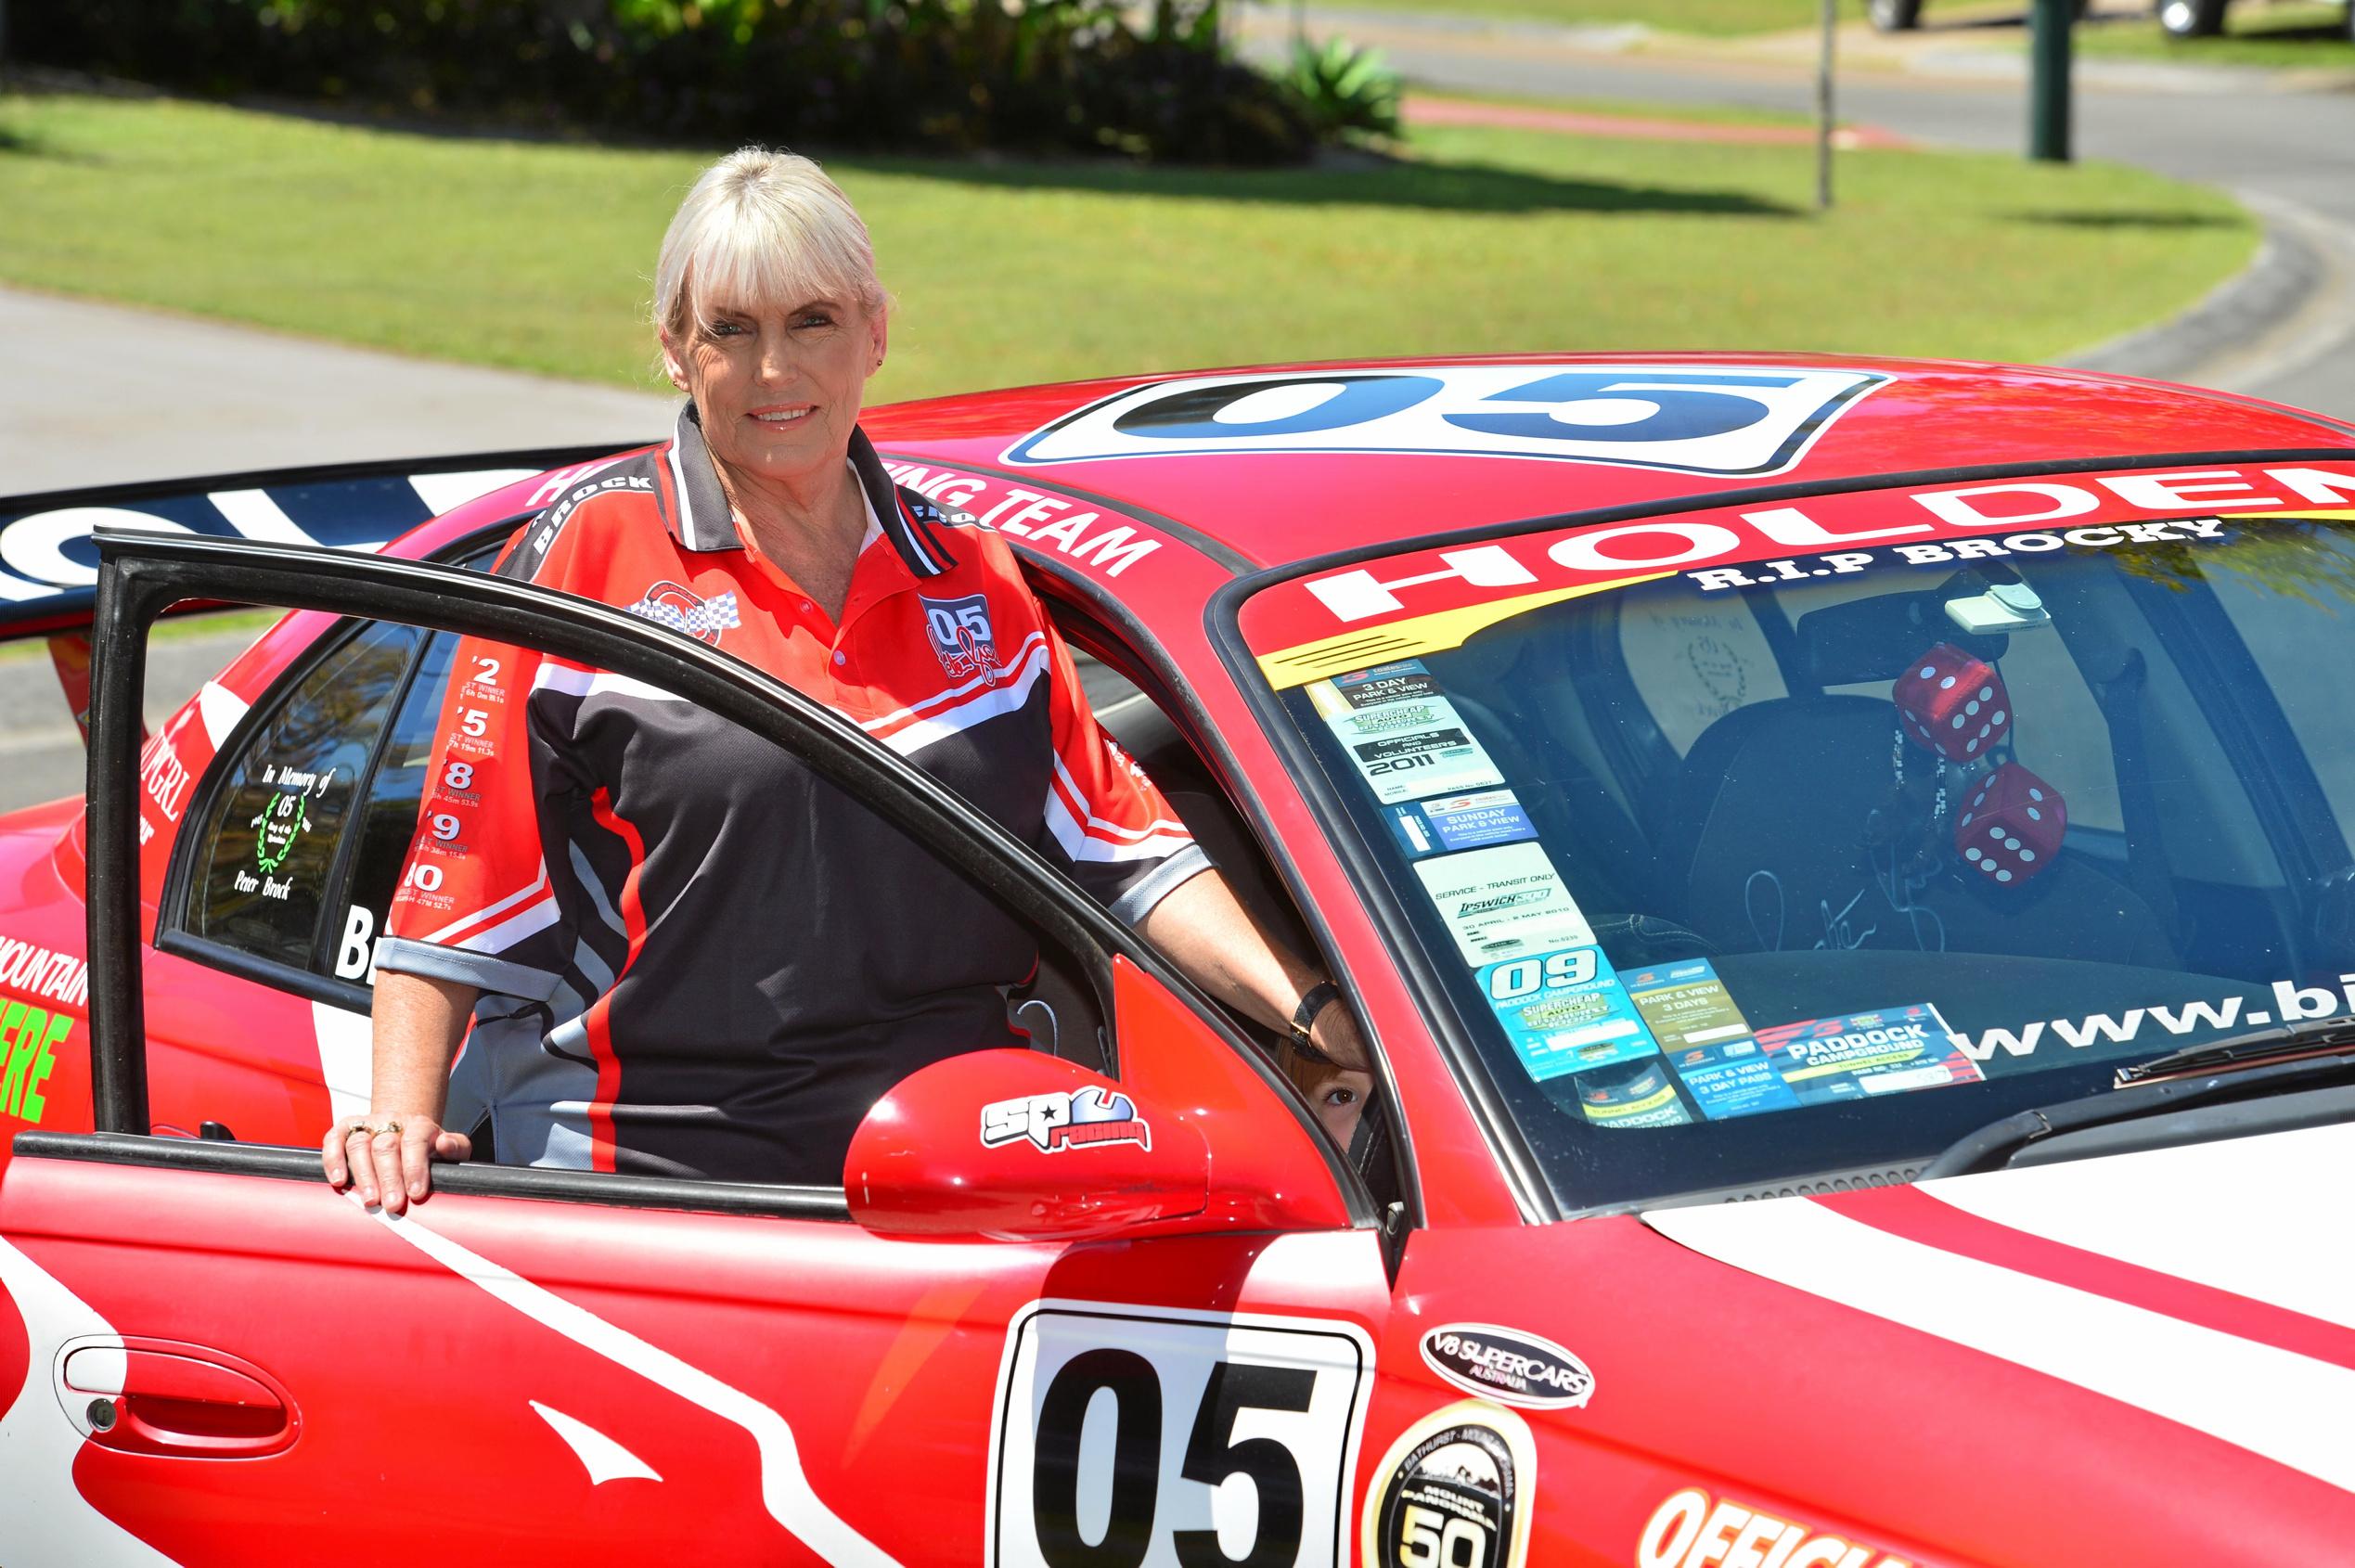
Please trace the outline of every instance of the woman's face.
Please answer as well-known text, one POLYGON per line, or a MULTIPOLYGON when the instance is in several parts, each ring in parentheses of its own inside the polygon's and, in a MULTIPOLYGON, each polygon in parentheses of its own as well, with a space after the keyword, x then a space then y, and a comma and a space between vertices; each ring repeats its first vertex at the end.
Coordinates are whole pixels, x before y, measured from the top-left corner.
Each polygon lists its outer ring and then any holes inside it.
POLYGON ((1362 1115, 1367 1096, 1371 1093, 1371 1084, 1370 1073, 1324 1064, 1303 1063, 1306 1070, 1293 1076, 1327 1134, 1337 1147, 1346 1150, 1362 1115))
POLYGON ((694 400, 710 451, 720 463, 749 478, 791 484, 843 461, 868 379, 883 358, 887 334, 885 317, 849 300, 817 298, 785 308, 720 308, 711 311, 709 324, 662 335, 665 363, 675 383, 694 400))

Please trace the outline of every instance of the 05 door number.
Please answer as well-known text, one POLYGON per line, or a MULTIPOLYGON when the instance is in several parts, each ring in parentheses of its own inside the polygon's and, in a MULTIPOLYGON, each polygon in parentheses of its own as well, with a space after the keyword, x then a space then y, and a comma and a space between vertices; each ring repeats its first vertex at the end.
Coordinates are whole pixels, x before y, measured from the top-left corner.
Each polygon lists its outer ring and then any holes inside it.
POLYGON ((993 1448, 989 1562, 1004 1568, 1311 1568, 1345 1562, 1348 1490, 1371 1361, 1371 1341, 1355 1326, 1332 1320, 1144 1310, 1101 1304, 1041 1303, 1015 1319, 1000 1375, 993 1448))

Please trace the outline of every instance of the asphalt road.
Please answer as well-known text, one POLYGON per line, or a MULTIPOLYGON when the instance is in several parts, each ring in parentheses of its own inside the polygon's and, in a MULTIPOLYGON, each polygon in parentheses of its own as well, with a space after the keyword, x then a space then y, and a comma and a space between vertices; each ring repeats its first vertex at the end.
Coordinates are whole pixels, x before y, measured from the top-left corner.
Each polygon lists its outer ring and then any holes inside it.
MULTIPOLYGON (((2341 291, 2355 289, 2355 89, 2297 90, 2249 72, 2136 70, 2102 62, 2080 70, 2076 104, 2077 151, 2231 189, 2246 197, 2291 202, 2342 231, 2336 263, 2341 291)), ((1454 19, 1420 23, 1391 14, 1312 6, 1310 27, 1378 45, 1410 81, 1438 88, 1501 94, 1713 104, 1810 114, 1815 101, 1810 62, 1804 59, 1718 61, 1598 48, 1592 34, 1523 27, 1490 30, 1454 19)), ((1837 111, 1844 120, 1883 127, 1915 140, 1996 150, 2024 150, 2028 119, 2025 80, 1851 69, 1838 79, 1837 111)), ((2311 311, 2303 336, 2234 389, 2355 418, 2355 311, 2311 311)), ((1972 32, 1955 28, 1941 69, 1996 72, 2009 62, 1991 46, 1965 51, 1972 32)), ((1283 46, 1280 18, 1257 24, 1249 47, 1269 53, 1283 46)))

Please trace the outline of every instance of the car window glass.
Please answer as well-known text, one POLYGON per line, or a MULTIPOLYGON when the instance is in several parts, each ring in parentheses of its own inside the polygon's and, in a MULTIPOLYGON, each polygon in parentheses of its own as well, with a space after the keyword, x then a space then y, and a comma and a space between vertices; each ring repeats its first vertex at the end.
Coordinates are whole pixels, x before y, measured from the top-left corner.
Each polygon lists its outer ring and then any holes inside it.
MULTIPOLYGON (((2014 639, 2000 666, 2006 675, 2044 695, 2048 701, 2032 721, 2015 725, 2011 739, 2017 761, 2063 790, 2070 803, 2072 823, 2079 829, 2117 832, 2123 828, 2108 728, 2091 688, 2059 638, 2014 639)), ((1773 597, 1793 624, 1812 610, 1875 595, 1885 589, 1875 580, 1844 578, 1773 589, 1773 597)), ((1829 693, 1865 696, 1885 695, 1886 682, 1827 686, 1829 693)))
POLYGON ((1771 648, 1748 603, 1738 598, 1695 594, 1632 602, 1621 607, 1617 620, 1620 649, 1629 678, 1667 742, 1681 758, 1711 723, 1738 708, 1789 694, 1771 648))
POLYGON ((429 760, 457 638, 446 633, 430 637, 416 676, 406 690, 369 787, 328 961, 338 979, 374 983, 373 952, 418 824, 429 760))
POLYGON ((276 712, 254 726, 213 800, 201 831, 184 915, 191 934, 290 967, 310 968, 322 909, 351 808, 417 644, 418 633, 407 627, 369 624, 333 649, 301 676, 276 712))

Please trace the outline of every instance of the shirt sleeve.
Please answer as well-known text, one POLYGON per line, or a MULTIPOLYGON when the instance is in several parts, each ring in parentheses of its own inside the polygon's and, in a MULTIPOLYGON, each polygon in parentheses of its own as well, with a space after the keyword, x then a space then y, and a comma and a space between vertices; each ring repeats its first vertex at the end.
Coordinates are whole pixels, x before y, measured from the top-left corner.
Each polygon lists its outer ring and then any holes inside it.
POLYGON ((1052 744, 1054 755, 1045 807, 1045 854, 1119 918, 1134 927, 1164 897, 1191 877, 1211 868, 1211 863, 1168 802, 1139 765, 1100 727, 1082 686, 1070 650, 1050 623, 1046 627, 1050 661, 1052 744))
MULTIPOLYGON (((528 713, 544 660, 531 649, 465 636, 456 644, 417 827, 378 954, 378 968, 470 984, 480 990, 542 1002, 555 994, 573 946, 544 851, 541 812, 559 790, 557 751, 528 713)), ((539 524, 535 520, 493 570, 504 575, 547 582, 553 563, 522 543, 539 524)))

